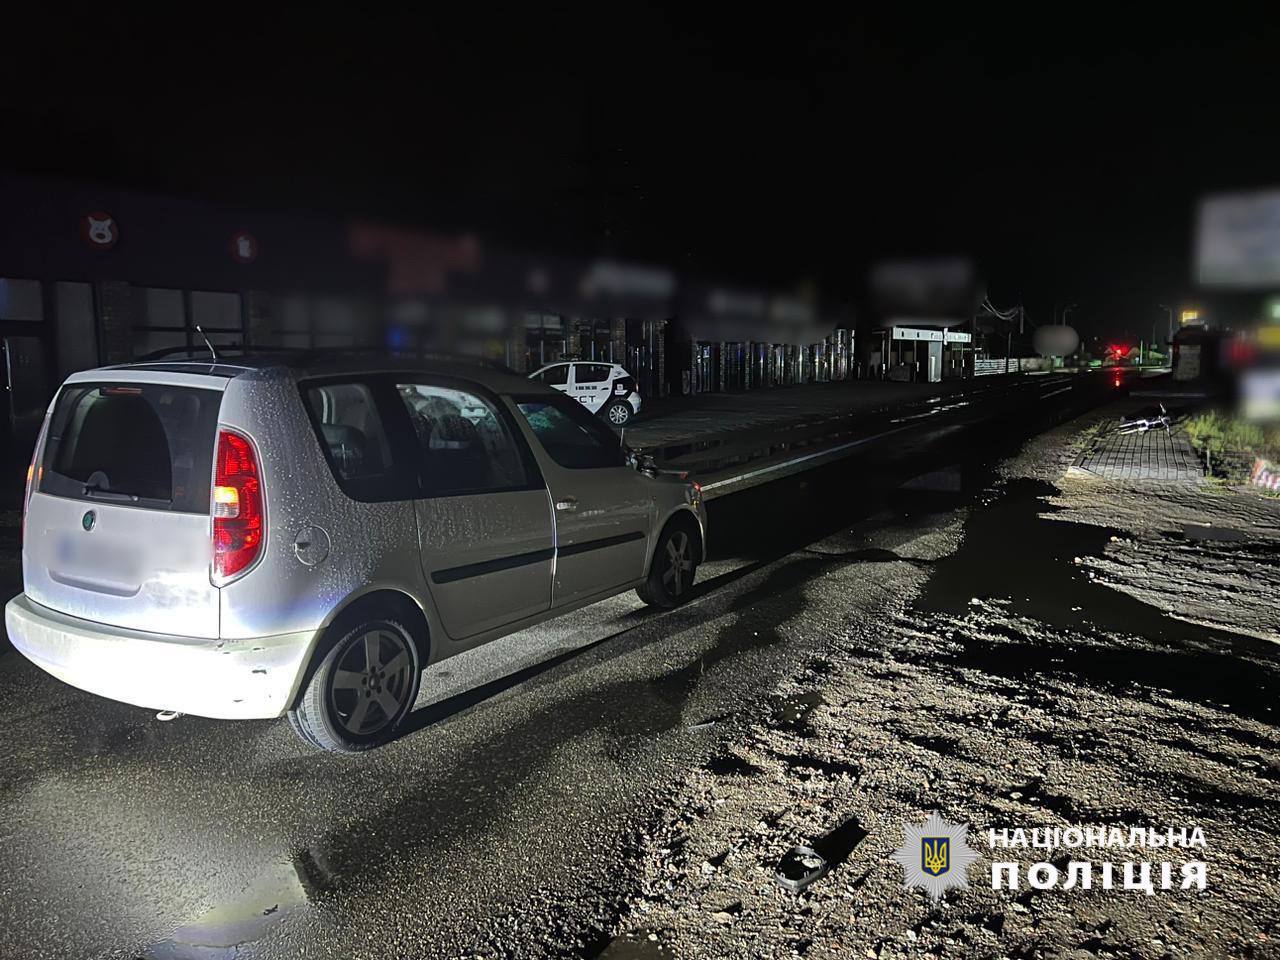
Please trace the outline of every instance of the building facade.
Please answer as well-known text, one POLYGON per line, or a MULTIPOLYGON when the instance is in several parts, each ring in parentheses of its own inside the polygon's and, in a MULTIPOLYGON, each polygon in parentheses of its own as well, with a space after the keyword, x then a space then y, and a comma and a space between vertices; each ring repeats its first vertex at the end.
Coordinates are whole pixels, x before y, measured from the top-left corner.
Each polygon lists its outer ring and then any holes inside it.
POLYGON ((70 372, 172 349, 244 345, 325 349, 428 349, 487 357, 526 372, 567 356, 621 362, 636 379, 645 397, 729 391, 853 378, 862 374, 854 360, 851 320, 808 299, 689 280, 661 267, 534 254, 496 246, 474 236, 306 214, 255 211, 97 186, 20 177, 0 177, 0 207, 6 214, 0 238, 0 332, 6 380, 5 432, 11 452, 29 441, 57 384, 70 372))

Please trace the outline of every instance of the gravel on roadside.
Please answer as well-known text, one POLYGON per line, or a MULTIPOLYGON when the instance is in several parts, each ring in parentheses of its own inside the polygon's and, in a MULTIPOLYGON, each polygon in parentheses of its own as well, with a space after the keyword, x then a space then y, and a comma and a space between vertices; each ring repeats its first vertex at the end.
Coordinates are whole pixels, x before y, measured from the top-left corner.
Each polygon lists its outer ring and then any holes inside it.
MULTIPOLYGON (((828 630, 828 643, 776 691, 772 715, 754 718, 722 753, 692 776, 642 846, 642 888, 628 903, 605 957, 1275 956, 1280 929, 1276 865, 1280 850, 1280 648, 1258 638, 1276 639, 1274 549, 1280 537, 1280 504, 1240 490, 1139 488, 1063 479, 1077 445, 1104 411, 1038 437, 1000 467, 993 488, 965 511, 920 523, 834 537, 810 547, 812 555, 862 559, 818 572, 805 586, 808 629, 828 630), (1208 889, 1104 890, 992 890, 987 829, 1075 825, 1203 829, 1207 846, 1194 850, 1054 851, 1065 859, 1207 860, 1208 889), (969 889, 948 891, 937 903, 903 885, 903 870, 889 859, 907 828, 934 812, 970 826, 969 842, 983 857, 969 872, 969 889), (824 845, 834 861, 828 874, 797 895, 774 880, 775 865, 794 844, 824 845)), ((1045 851, 997 850, 1025 872, 1045 851)))

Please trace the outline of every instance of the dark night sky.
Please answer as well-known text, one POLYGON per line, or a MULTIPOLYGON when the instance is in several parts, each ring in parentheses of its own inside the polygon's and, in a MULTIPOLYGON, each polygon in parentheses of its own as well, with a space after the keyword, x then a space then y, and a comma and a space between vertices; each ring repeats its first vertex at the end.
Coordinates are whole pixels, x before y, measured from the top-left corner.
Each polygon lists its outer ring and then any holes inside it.
POLYGON ((409 19, 361 13, 326 23, 307 10, 204 22, 97 7, 19 32, 10 23, 3 65, 7 131, 0 165, 23 172, 52 173, 276 208, 358 213, 445 227, 468 227, 527 247, 650 259, 696 274, 784 287, 809 279, 833 297, 854 290, 874 257, 957 252, 975 256, 998 304, 1025 298, 1034 320, 1045 322, 1057 298, 1080 301, 1075 320, 1088 331, 1140 330, 1160 315, 1153 302, 1187 296, 1193 201, 1203 190, 1276 183, 1275 30, 1234 18, 1161 12, 1157 23, 1109 9, 1104 16, 1034 10, 982 20, 920 11, 833 21, 771 5, 762 15, 699 15, 604 5, 594 15, 529 13, 518 19, 489 8, 466 23, 424 12, 409 19))

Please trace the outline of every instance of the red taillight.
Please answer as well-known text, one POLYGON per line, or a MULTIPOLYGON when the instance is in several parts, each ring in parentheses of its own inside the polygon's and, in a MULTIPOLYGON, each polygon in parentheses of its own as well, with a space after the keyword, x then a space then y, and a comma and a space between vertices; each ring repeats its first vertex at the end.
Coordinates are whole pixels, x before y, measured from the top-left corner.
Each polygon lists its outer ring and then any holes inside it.
POLYGON ((23 506, 21 526, 21 542, 25 544, 25 524, 31 493, 36 463, 33 455, 33 459, 27 470, 23 501, 23 506))
POLYGON ((43 445, 49 422, 49 417, 47 413, 36 440, 32 455, 32 459, 28 467, 24 491, 21 527, 21 542, 25 544, 25 524, 30 500, 34 489, 38 488, 39 483, 42 478, 43 467, 40 463, 43 445))
POLYGON ((260 554, 265 534, 265 527, 259 468, 253 446, 246 437, 224 429, 218 433, 214 486, 211 501, 213 548, 213 572, 215 579, 225 580, 248 568, 260 554))

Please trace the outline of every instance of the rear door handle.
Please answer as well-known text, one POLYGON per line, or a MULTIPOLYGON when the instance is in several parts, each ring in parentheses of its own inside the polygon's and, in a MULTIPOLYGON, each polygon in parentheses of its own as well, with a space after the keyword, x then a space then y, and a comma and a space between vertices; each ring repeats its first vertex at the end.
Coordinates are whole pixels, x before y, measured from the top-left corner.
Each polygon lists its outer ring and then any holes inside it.
POLYGON ((577 498, 571 497, 566 497, 555 502, 555 508, 557 511, 570 512, 576 512, 578 503, 577 498))

